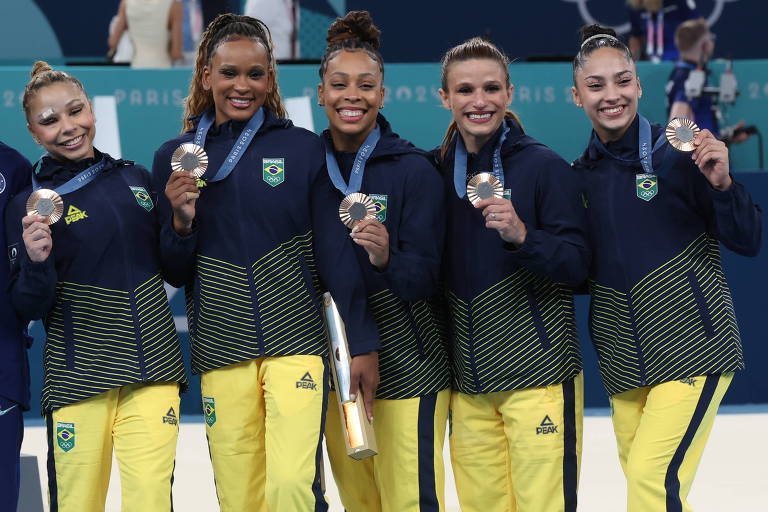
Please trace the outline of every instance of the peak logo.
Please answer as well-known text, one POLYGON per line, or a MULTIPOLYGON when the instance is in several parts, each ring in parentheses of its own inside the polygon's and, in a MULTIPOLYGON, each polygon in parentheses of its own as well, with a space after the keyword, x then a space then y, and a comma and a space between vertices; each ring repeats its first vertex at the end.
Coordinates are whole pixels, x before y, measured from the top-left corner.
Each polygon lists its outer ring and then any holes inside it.
POLYGON ((307 371, 300 380, 296 382, 296 389, 308 389, 316 391, 317 389, 317 385, 314 381, 310 373, 307 371))
POLYGON ((178 424, 178 420, 177 416, 173 407, 171 407, 168 411, 165 416, 163 416, 162 420, 164 424, 176 425, 178 424))
POLYGON ((68 225, 74 222, 79 221, 83 219, 88 218, 87 212, 85 210, 81 210, 74 206, 75 205, 70 205, 68 210, 65 219, 66 224, 68 225))
POLYGON ((551 419, 547 414, 538 427, 536 427, 536 435, 557 434, 558 432, 558 425, 555 425, 551 419))

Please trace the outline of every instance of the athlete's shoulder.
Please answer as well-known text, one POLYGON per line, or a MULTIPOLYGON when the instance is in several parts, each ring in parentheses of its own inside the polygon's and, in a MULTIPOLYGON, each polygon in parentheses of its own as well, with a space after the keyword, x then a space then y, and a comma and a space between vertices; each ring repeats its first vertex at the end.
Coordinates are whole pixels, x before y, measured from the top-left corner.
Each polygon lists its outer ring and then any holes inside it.
POLYGON ((1 142, 0 143, 0 165, 7 169, 21 170, 25 170, 31 167, 30 163, 23 155, 13 148, 1 142))

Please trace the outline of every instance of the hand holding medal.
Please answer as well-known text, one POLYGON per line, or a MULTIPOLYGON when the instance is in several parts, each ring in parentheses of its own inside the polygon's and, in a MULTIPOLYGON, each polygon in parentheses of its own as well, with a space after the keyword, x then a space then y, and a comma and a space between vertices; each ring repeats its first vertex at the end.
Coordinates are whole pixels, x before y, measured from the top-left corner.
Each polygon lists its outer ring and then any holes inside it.
POLYGON ((674 118, 668 125, 666 131, 669 142, 677 150, 687 152, 692 152, 692 158, 712 187, 720 191, 727 190, 733 182, 729 172, 729 158, 727 146, 721 141, 715 138, 713 134, 707 129, 701 130, 691 121, 685 118, 674 118))
POLYGON ((22 218, 22 225, 23 231, 22 236, 27 254, 30 260, 35 263, 40 263, 45 261, 50 255, 52 248, 52 240, 50 224, 52 224, 51 220, 51 215, 45 216, 32 212, 28 212, 27 216, 22 218))
POLYGON ((521 245, 524 241, 527 233, 524 223, 520 220, 510 200, 503 198, 503 187, 499 180, 491 173, 479 173, 472 178, 467 185, 467 197, 474 207, 482 210, 486 223, 487 228, 496 230, 505 242, 521 245))
POLYGON ((195 216, 196 200, 199 196, 199 190, 196 183, 197 179, 192 171, 174 171, 171 174, 165 188, 165 194, 173 210, 173 226, 175 231, 182 236, 189 234, 192 228, 192 223, 195 216))

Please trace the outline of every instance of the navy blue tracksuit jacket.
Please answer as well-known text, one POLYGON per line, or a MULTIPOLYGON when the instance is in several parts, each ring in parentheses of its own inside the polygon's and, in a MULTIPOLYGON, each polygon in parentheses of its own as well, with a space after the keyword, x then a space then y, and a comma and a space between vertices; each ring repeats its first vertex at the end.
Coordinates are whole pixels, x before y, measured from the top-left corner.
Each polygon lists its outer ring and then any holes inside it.
MULTIPOLYGON (((258 357, 297 354, 324 355, 327 351, 324 325, 320 312, 319 293, 326 287, 330 290, 345 322, 351 354, 357 355, 379 350, 380 346, 374 320, 366 304, 366 293, 361 273, 348 232, 338 217, 339 201, 327 175, 323 146, 318 136, 274 115, 266 109, 264 122, 231 174, 223 180, 206 184, 197 202, 193 234, 181 238, 172 227, 172 209, 164 195, 158 200, 162 217, 161 253, 166 265, 174 270, 166 275, 172 285, 185 287, 194 372, 199 373, 258 357)), ((210 129, 204 146, 210 163, 204 179, 215 174, 238 138, 246 123, 230 121, 210 129)), ((164 189, 171 172, 170 161, 173 152, 180 144, 192 141, 194 134, 190 132, 164 143, 156 152, 153 167, 153 179, 158 190, 164 189)))
MULTIPOLYGON (((380 273, 369 261, 368 255, 362 247, 354 246, 364 277, 370 306, 381 337, 382 349, 379 357, 380 377, 377 398, 387 399, 412 398, 446 389, 451 383, 446 348, 445 306, 440 289, 440 265, 445 227, 444 193, 441 179, 426 154, 395 134, 384 117, 378 116, 381 138, 367 161, 360 191, 371 196, 377 209, 377 217, 387 229, 390 243, 390 259, 386 269, 380 273)), ((349 179, 356 153, 335 151, 335 155, 344 179, 349 179)), ((327 129, 322 135, 328 147, 334 147, 327 129)), ((344 195, 337 191, 338 202, 344 195)))
MULTIPOLYGON (((655 179, 639 176, 644 172, 639 162, 623 163, 604 154, 594 145, 594 132, 592 142, 574 165, 582 179, 587 208, 593 257, 590 275, 591 302, 590 329, 605 387, 610 394, 667 381, 737 370, 744 366, 738 328, 730 294, 720 262, 720 243, 737 253, 749 256, 757 254, 761 243, 761 212, 742 185, 735 181, 727 191, 721 192, 711 187, 688 153, 680 153, 668 146, 654 154, 655 179)), ((605 146, 614 155, 627 160, 638 159, 638 122, 637 117, 622 138, 605 146)), ((653 141, 663 133, 664 127, 655 124, 652 128, 653 141)))
POLYGON ((81 188, 63 196, 64 216, 51 227, 53 243, 52 253, 44 262, 34 263, 28 257, 23 243, 21 219, 26 215, 26 203, 31 187, 15 197, 5 214, 9 243, 17 244, 19 254, 14 263, 11 286, 11 299, 16 312, 26 321, 43 318, 47 336, 44 360, 44 380, 42 407, 45 412, 74 403, 114 388, 140 382, 173 381, 186 382, 179 342, 164 287, 158 248, 159 225, 155 212, 156 199, 147 170, 126 160, 116 160, 97 151, 96 158, 74 163, 62 163, 50 157, 43 158, 37 177, 42 188, 56 188, 104 157, 107 165, 98 177, 81 188))
MULTIPOLYGON (((525 134, 514 120, 506 119, 510 131, 501 148, 506 193, 527 230, 526 241, 518 248, 504 242, 496 231, 485 227, 482 211, 473 207, 466 196, 459 198, 455 190, 453 172, 455 140, 451 144, 439 166, 444 178, 448 224, 445 257, 445 284, 450 305, 454 388, 465 393, 487 393, 560 383, 580 373, 581 362, 574 316, 572 290, 586 279, 589 259, 586 237, 586 223, 575 175, 564 161, 552 151, 525 134)), ((467 180, 477 172, 492 172, 492 153, 501 135, 501 127, 476 155, 468 155, 467 180)))

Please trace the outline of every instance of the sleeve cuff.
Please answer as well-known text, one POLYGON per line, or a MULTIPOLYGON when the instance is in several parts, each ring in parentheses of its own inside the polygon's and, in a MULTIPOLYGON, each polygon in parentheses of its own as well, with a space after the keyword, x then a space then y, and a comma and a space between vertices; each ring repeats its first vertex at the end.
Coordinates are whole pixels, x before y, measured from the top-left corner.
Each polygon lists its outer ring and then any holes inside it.
POLYGON ((368 353, 380 351, 381 347, 378 338, 366 340, 358 340, 353 343, 349 340, 349 347, 351 356, 354 357, 359 355, 363 355, 368 353))

